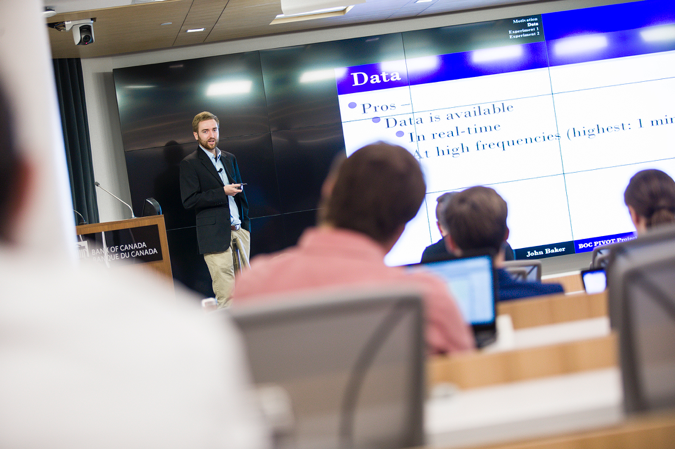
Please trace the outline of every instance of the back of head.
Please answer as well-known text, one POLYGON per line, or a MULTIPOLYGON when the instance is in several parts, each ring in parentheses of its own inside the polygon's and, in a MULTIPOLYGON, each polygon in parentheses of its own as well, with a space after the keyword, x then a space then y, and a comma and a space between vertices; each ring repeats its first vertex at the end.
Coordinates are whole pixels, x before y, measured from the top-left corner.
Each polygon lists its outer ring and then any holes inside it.
POLYGON ((380 243, 386 243, 392 238, 398 229, 409 221, 417 214, 426 193, 424 178, 418 162, 407 150, 401 147, 380 142, 359 149, 340 164, 332 191, 326 201, 325 222, 338 228, 353 230, 366 235, 380 243))
POLYGON ((463 251, 468 251, 488 249, 498 253, 506 237, 507 231, 507 219, 508 211, 507 204, 495 190, 487 187, 476 186, 455 194, 445 209, 444 215, 448 228, 448 232, 457 246, 463 251))
POLYGON ((624 200, 626 205, 632 207, 638 215, 646 219, 646 227, 649 228, 660 225, 675 223, 675 181, 667 174, 659 170, 653 169, 640 171, 632 177, 624 194, 624 200))
POLYGON ((9 220, 11 197, 14 192, 13 186, 16 180, 16 174, 18 163, 18 156, 13 134, 12 122, 9 101, 0 88, 0 240, 5 240, 9 237, 7 235, 8 220, 9 220))

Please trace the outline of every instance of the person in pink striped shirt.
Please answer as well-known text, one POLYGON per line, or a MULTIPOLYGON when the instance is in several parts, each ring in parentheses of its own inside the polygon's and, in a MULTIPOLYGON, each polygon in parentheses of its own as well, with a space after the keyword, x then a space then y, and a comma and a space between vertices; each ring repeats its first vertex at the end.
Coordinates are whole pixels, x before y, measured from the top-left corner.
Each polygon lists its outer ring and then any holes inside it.
POLYGON ((253 259, 250 270, 243 272, 236 281, 233 299, 235 306, 254 300, 273 300, 274 295, 297 291, 343 289, 347 286, 362 287, 402 285, 417 287, 424 297, 426 320, 426 340, 429 354, 442 354, 473 349, 475 345, 473 334, 444 282, 430 274, 406 272, 402 267, 386 267, 384 258, 402 234, 406 224, 417 214, 426 192, 424 177, 416 159, 404 148, 383 143, 376 143, 360 149, 331 171, 322 189, 322 205, 319 215, 319 225, 304 232, 296 246, 272 255, 262 255, 253 259))

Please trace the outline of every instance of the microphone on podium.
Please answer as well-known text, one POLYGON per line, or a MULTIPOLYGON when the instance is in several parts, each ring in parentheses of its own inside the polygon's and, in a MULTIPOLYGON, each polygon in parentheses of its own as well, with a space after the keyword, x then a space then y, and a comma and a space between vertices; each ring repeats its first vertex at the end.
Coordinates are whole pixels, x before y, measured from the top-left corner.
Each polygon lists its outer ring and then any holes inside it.
POLYGON ((95 186, 99 188, 107 193, 129 208, 131 212, 132 218, 136 218, 133 211, 132 207, 127 203, 122 200, 118 197, 107 190, 101 186, 99 182, 95 181, 95 186))
POLYGON ((77 210, 73 209, 73 212, 78 215, 81 219, 82 220, 80 223, 79 219, 77 220, 78 222, 77 224, 78 226, 82 224, 87 224, 87 222, 86 220, 81 213, 80 214, 77 210))

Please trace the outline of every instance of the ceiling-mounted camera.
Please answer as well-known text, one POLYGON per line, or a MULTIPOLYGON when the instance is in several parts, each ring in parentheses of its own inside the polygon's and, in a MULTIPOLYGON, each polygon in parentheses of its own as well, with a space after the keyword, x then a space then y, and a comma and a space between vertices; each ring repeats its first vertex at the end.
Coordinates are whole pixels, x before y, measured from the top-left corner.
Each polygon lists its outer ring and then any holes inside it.
POLYGON ((47 26, 63 32, 72 31, 74 43, 77 45, 87 45, 95 43, 93 25, 96 19, 86 19, 71 21, 47 23, 47 26))
POLYGON ((94 43, 95 39, 94 40, 93 19, 82 19, 84 20, 70 21, 65 21, 65 27, 66 31, 72 29, 73 38, 75 45, 88 45, 94 43))

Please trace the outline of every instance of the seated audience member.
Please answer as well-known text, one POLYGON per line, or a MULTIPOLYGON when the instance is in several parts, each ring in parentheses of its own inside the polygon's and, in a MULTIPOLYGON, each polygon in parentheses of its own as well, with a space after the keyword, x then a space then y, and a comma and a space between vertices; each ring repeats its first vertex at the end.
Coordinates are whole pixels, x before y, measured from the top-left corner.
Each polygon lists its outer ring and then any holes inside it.
POLYGON ((675 181, 667 174, 659 170, 650 169, 639 172, 632 177, 624 194, 624 200, 629 210, 630 216, 638 234, 643 234, 653 227, 664 225, 671 225, 675 223, 675 181))
POLYGON ((242 273, 236 283, 233 300, 235 306, 255 296, 311 289, 319 289, 404 284, 417 286, 423 294, 426 308, 426 341, 430 353, 446 353, 474 348, 474 339, 469 327, 463 320, 461 313, 443 281, 431 275, 420 273, 414 274, 406 272, 403 268, 385 266, 383 259, 400 237, 407 222, 416 215, 425 196, 426 186, 417 160, 404 148, 383 143, 377 143, 360 149, 342 162, 328 177, 322 190, 322 208, 319 226, 305 231, 296 246, 273 255, 262 255, 253 259, 250 270, 242 273))
POLYGON ((437 222, 437 226, 440 232, 441 236, 440 240, 426 247, 422 255, 421 262, 423 263, 438 260, 445 260, 456 257, 449 252, 445 244, 444 238, 447 233, 447 227, 444 223, 443 212, 445 207, 455 192, 446 192, 437 198, 436 214, 437 222))
MULTIPOLYGON (((444 224, 444 211, 451 198, 456 192, 446 192, 438 197, 436 209, 437 225, 441 235, 441 239, 435 243, 426 247, 422 255, 421 263, 452 259, 458 256, 448 251, 445 242, 445 237, 448 233, 446 224, 444 224)), ((514 251, 507 241, 503 243, 504 255, 504 260, 515 260, 514 251)))
POLYGON ((514 252, 512 248, 508 242, 504 242, 502 246, 502 248, 504 252, 504 260, 506 261, 510 261, 515 260, 515 256, 514 252))
POLYGON ((448 234, 446 240, 449 250, 459 255, 464 255, 480 253, 490 253, 494 255, 494 264, 498 268, 499 300, 506 300, 564 292, 562 286, 558 284, 547 284, 536 282, 520 282, 513 279, 501 265, 504 260, 504 249, 503 244, 508 237, 507 217, 508 211, 506 202, 491 188, 479 186, 470 188, 453 196, 445 210, 445 221, 448 226, 448 234))
POLYGON ((43 254, 32 254, 16 242, 15 238, 32 180, 32 168, 20 156, 11 135, 12 130, 8 104, 0 93, 0 292, 0 447, 34 449, 47 447, 69 449, 102 448, 269 448, 267 434, 251 399, 239 336, 228 321, 217 321, 201 312, 198 300, 174 288, 148 272, 126 275, 121 271, 76 266, 64 260, 51 260, 43 254))

